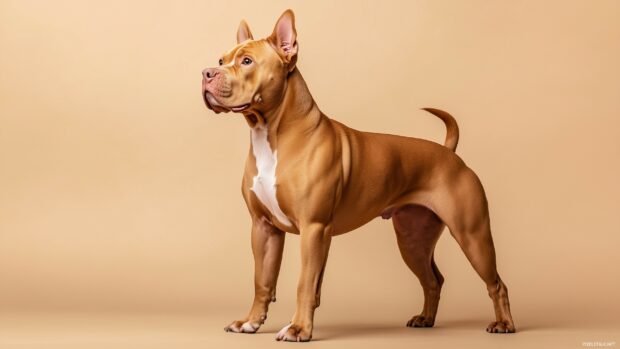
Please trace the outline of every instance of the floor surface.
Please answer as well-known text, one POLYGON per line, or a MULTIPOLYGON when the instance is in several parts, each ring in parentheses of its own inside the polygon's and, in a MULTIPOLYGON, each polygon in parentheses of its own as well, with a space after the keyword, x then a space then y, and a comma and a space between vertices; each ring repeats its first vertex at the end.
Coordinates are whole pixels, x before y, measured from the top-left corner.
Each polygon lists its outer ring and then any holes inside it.
MULTIPOLYGON (((103 314, 71 313, 67 314, 43 313, 5 313, 0 316, 0 349, 40 348, 81 348, 184 348, 279 348, 297 344, 275 342, 275 334, 282 324, 280 320, 267 322, 258 334, 235 334, 223 332, 223 328, 229 317, 229 311, 220 311, 207 314, 103 314)), ((484 331, 488 318, 450 318, 448 313, 433 328, 419 329, 406 328, 403 321, 378 317, 369 318, 344 316, 337 319, 324 319, 317 324, 312 342, 307 346, 325 348, 470 348, 500 347, 505 348, 555 348, 616 347, 620 336, 620 326, 612 321, 593 321, 589 324, 561 315, 554 320, 548 316, 534 317, 521 317, 517 334, 501 335, 488 334, 484 331)))

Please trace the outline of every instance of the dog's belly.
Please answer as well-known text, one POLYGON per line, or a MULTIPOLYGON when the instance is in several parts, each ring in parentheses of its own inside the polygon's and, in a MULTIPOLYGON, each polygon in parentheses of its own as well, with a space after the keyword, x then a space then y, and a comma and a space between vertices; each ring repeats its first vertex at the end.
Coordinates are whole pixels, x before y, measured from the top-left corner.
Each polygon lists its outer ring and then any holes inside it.
POLYGON ((251 137, 253 153, 256 163, 257 173, 254 177, 251 189, 262 203, 279 222, 287 226, 293 226, 288 218, 282 211, 278 203, 276 195, 276 178, 275 176, 277 164, 277 151, 272 151, 267 137, 268 133, 267 129, 261 125, 257 125, 251 131, 251 137))

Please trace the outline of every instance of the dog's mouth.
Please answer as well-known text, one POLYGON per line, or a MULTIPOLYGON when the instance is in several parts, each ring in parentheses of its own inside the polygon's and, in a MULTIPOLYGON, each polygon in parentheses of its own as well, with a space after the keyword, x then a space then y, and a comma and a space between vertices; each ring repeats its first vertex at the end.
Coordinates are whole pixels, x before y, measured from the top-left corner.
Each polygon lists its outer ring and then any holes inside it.
POLYGON ((219 102, 213 94, 205 90, 203 93, 203 99, 207 107, 217 113, 226 112, 230 112, 230 111, 238 113, 244 111, 250 107, 250 103, 248 103, 236 106, 227 106, 219 102))

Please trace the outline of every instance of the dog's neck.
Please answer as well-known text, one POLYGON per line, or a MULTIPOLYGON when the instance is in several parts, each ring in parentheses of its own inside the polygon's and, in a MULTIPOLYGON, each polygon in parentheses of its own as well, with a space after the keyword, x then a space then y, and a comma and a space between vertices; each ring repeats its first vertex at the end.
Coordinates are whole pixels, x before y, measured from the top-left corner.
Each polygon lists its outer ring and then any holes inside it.
POLYGON ((309 134, 311 130, 315 128, 324 117, 311 95, 307 86, 299 70, 296 67, 289 75, 287 81, 287 87, 281 102, 276 108, 267 111, 258 117, 259 120, 254 125, 250 124, 251 127, 264 127, 268 129, 269 138, 272 145, 275 145, 277 139, 285 134, 295 133, 297 135, 309 134))

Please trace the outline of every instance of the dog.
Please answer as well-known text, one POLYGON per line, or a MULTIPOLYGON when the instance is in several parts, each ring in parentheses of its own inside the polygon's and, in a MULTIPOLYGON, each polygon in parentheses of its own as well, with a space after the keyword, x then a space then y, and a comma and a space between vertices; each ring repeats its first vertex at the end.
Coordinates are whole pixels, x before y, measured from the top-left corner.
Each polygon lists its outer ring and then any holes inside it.
POLYGON ((229 332, 254 334, 265 321, 270 302, 275 301, 276 284, 281 264, 285 233, 299 234, 301 243, 301 271, 297 292, 296 311, 290 323, 277 333, 276 340, 309 341, 312 337, 314 312, 320 303, 321 285, 332 237, 351 231, 377 217, 392 220, 400 252, 406 264, 419 279, 424 293, 423 311, 406 322, 408 327, 433 327, 444 279, 434 260, 433 251, 442 231, 446 225, 485 284, 494 306, 496 319, 485 329, 491 333, 511 333, 516 331, 510 310, 507 288, 496 271, 496 256, 491 234, 487 200, 479 178, 455 153, 459 135, 457 123, 451 115, 438 109, 424 108, 445 122, 447 133, 444 145, 417 138, 357 131, 329 118, 319 109, 297 67, 298 45, 294 14, 289 9, 281 15, 269 37, 255 41, 246 21, 241 21, 237 34, 237 44, 219 59, 219 65, 202 70, 202 96, 207 107, 216 113, 229 112, 242 114, 250 128, 251 144, 242 181, 242 194, 252 219, 251 242, 255 265, 255 296, 248 315, 224 328, 229 332))

